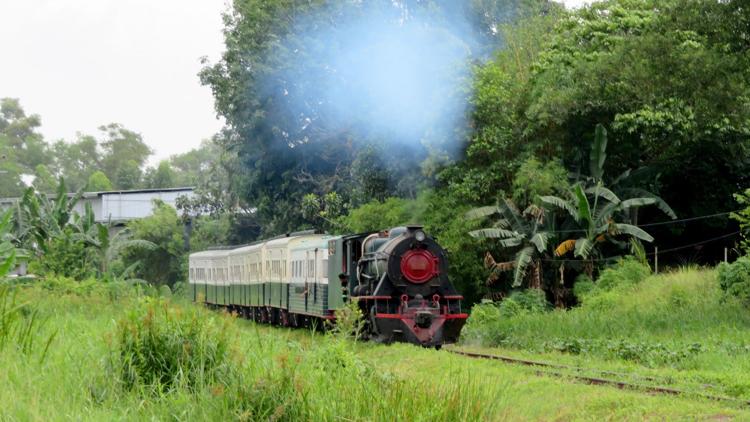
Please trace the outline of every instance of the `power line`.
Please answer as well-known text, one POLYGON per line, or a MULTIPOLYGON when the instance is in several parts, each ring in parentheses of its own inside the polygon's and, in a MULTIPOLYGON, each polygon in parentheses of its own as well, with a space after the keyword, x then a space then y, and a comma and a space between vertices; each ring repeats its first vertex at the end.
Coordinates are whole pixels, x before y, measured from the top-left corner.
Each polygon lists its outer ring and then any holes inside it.
POLYGON ((732 213, 742 211, 740 210, 734 210, 736 211, 731 211, 713 214, 682 219, 653 223, 643 224, 638 227, 647 227, 663 225, 673 224, 704 219, 717 217, 720 216, 728 215, 732 213))
MULTIPOLYGON (((657 253, 660 255, 667 253, 690 248, 738 235, 741 231, 736 231, 724 235, 685 245, 660 251, 657 253)), ((622 258, 618 256, 618 257, 599 258, 587 259, 542 259, 542 261, 549 262, 597 262, 612 261, 620 259, 622 258)), ((646 253, 647 256, 656 256, 656 251, 652 252, 646 253)))
MULTIPOLYGON (((662 254, 679 250, 686 249, 715 241, 734 236, 740 234, 740 231, 736 231, 731 233, 720 236, 702 241, 691 244, 664 250, 658 252, 662 254)), ((646 254, 652 256, 657 252, 651 252, 646 254)))
MULTIPOLYGON (((681 219, 671 220, 662 222, 650 223, 639 225, 636 227, 649 227, 682 223, 685 222, 694 221, 722 216, 741 211, 743 210, 736 210, 706 215, 693 217, 681 219)), ((588 230, 578 229, 572 229, 570 230, 549 231, 546 233, 584 233, 588 230)))

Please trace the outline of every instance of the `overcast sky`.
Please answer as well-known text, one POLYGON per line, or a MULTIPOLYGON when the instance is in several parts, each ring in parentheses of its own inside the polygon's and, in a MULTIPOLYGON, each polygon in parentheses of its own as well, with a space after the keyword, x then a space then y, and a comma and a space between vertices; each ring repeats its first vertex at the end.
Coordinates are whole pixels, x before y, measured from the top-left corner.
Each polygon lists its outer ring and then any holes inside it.
MULTIPOLYGON (((77 131, 93 134, 100 125, 117 122, 141 134, 156 154, 152 162, 197 147, 201 140, 209 137, 222 126, 216 118, 210 89, 201 86, 196 75, 201 67, 199 59, 204 55, 214 62, 223 50, 221 12, 227 8, 225 0, 0 0, 0 38, 2 45, 0 68, 0 97, 19 97, 26 112, 42 116, 42 132, 48 141, 60 139, 73 140, 77 131)), ((568 7, 579 7, 585 0, 564 0, 568 7)))

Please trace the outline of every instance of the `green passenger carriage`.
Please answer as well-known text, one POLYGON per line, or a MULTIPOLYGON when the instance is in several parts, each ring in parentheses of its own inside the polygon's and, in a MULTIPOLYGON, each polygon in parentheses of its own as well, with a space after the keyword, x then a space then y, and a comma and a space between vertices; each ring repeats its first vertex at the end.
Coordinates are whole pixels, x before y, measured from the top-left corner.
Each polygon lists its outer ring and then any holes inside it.
POLYGON ((334 319, 334 313, 348 302, 356 302, 365 317, 365 333, 379 342, 404 341, 435 347, 456 341, 467 316, 461 312, 461 298, 447 277, 447 253, 417 225, 378 232, 341 236, 334 236, 305 232, 295 233, 235 248, 218 248, 191 254, 189 258, 189 283, 193 301, 216 307, 222 307, 257 321, 288 326, 308 326, 315 322, 334 319))

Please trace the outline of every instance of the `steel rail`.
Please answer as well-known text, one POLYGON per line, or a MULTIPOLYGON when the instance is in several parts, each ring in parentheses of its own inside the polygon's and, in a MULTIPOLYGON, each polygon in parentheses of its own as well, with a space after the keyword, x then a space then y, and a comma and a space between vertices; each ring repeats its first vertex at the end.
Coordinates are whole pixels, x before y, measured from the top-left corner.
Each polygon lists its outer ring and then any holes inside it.
MULTIPOLYGON (((750 400, 738 399, 732 397, 709 395, 667 387, 640 384, 619 380, 564 373, 547 370, 539 370, 535 373, 540 376, 552 376, 560 378, 566 378, 593 385, 613 386, 620 389, 626 389, 666 395, 683 396, 692 396, 712 401, 727 402, 743 406, 750 406, 750 400)), ((585 368, 562 365, 497 355, 463 351, 446 347, 445 351, 454 354, 473 358, 499 361, 504 363, 552 369, 562 369, 579 371, 588 370, 585 368)), ((587 369, 601 374, 618 375, 626 375, 613 372, 587 369)), ((655 381, 652 377, 639 377, 644 380, 655 381)))

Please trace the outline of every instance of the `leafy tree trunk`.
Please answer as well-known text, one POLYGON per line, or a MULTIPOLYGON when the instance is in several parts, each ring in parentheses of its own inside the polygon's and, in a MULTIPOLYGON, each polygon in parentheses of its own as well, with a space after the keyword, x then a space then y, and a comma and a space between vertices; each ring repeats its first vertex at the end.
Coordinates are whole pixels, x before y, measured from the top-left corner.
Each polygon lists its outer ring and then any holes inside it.
POLYGON ((594 268, 593 259, 590 260, 584 264, 584 271, 588 277, 592 280, 593 280, 593 276, 594 268))
POLYGON ((558 308, 564 308, 565 305, 564 302, 565 282, 564 277, 565 265, 563 261, 559 268, 559 276, 560 274, 559 284, 556 284, 553 288, 553 292, 555 300, 555 306, 558 308))
POLYGON ((538 260, 533 264, 532 275, 529 286, 531 288, 542 289, 541 266, 541 260, 538 260))

